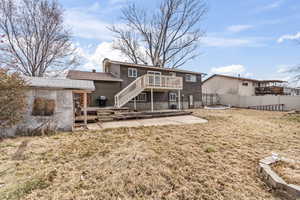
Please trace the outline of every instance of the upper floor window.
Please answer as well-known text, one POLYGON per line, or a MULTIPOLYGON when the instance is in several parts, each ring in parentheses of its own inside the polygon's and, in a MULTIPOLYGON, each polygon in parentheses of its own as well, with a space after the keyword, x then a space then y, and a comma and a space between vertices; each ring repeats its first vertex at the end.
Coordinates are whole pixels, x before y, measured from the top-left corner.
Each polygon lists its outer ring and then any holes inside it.
POLYGON ((172 77, 176 77, 176 72, 171 72, 169 73, 172 77))
POLYGON ((137 77, 137 69, 135 68, 128 68, 128 77, 137 77))
POLYGON ((196 75, 188 74, 187 73, 185 78, 187 82, 196 82, 196 75))
POLYGON ((242 85, 244 86, 248 86, 248 82, 243 82, 242 85))

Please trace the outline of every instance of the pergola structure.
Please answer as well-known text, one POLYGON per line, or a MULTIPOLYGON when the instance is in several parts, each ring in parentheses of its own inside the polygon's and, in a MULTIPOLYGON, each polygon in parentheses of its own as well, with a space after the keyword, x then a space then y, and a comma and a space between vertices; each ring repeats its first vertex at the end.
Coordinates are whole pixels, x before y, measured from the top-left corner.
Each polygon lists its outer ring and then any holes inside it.
POLYGON ((78 95, 82 96, 83 100, 83 110, 84 118, 83 122, 84 120, 84 125, 87 126, 87 120, 88 122, 87 114, 88 94, 92 92, 91 90, 74 90, 73 92, 73 96, 75 94, 80 94, 78 95))

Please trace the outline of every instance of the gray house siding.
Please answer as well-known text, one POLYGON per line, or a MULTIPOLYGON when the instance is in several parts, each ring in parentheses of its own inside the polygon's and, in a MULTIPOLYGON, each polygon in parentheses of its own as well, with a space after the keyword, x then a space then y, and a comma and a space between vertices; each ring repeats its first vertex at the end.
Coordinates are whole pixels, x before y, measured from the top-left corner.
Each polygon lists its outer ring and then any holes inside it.
POLYGON ((120 65, 114 64, 110 64, 112 65, 108 67, 110 68, 104 69, 105 72, 110 72, 111 73, 116 77, 120 78, 121 76, 120 77, 121 74, 120 69, 120 65))
POLYGON ((114 104, 114 97, 121 89, 121 82, 117 82, 101 81, 94 81, 95 86, 96 90, 91 94, 91 101, 90 106, 99 106, 99 102, 96 100, 101 96, 106 96, 107 98, 106 106, 113 106, 114 104))
MULTIPOLYGON (((182 97, 181 99, 183 108, 189 108, 189 95, 193 95, 193 101, 194 107, 198 107, 202 106, 202 89, 201 82, 202 84, 201 75, 197 74, 196 82, 187 82, 185 78, 187 73, 176 72, 176 76, 183 78, 183 89, 181 92, 182 97)), ((158 92, 155 91, 153 96, 154 102, 154 109, 169 109, 172 104, 174 104, 178 106, 178 102, 169 102, 169 93, 173 92, 178 94, 178 91, 174 91, 158 92)), ((132 77, 128 77, 128 68, 134 68, 136 67, 124 66, 120 66, 120 78, 124 81, 120 84, 122 89, 128 86, 132 82, 137 78, 132 77)), ((137 109, 142 110, 147 110, 151 109, 150 100, 150 92, 146 92, 147 94, 147 102, 137 102, 137 109)), ((145 75, 149 71, 159 71, 163 75, 171 75, 171 73, 167 71, 163 70, 159 70, 159 67, 157 70, 136 68, 138 77, 145 75)), ((130 102, 126 106, 132 107, 134 103, 130 102)), ((116 66, 113 67, 116 68, 116 66)))

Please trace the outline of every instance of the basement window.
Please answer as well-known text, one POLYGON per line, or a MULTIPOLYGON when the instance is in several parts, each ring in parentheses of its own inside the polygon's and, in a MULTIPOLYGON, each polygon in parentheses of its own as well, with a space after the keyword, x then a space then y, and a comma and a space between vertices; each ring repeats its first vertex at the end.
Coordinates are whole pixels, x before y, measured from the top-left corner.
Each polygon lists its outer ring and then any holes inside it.
POLYGON ((135 77, 133 78, 137 77, 137 69, 135 68, 128 68, 128 77, 135 77))
MULTIPOLYGON (((142 93, 140 94, 135 98, 136 102, 146 102, 147 100, 147 93, 142 93)), ((134 101, 134 99, 130 100, 133 101, 134 101)))
POLYGON ((176 102, 177 100, 177 94, 175 93, 169 93, 169 101, 172 102, 176 102))

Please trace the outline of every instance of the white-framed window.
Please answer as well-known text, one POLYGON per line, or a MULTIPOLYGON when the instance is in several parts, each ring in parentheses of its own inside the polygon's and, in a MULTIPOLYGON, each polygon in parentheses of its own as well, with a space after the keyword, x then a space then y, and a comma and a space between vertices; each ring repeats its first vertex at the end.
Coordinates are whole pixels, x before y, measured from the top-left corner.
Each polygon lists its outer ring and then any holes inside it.
POLYGON ((153 75, 151 76, 150 76, 148 80, 150 85, 159 86, 161 85, 161 72, 157 71, 147 71, 147 74, 153 75))
POLYGON ((186 74, 185 78, 187 82, 196 82, 196 75, 190 74, 186 74))
POLYGON ((172 102, 176 102, 177 100, 177 93, 169 93, 169 101, 172 102))
POLYGON ((135 68, 128 68, 128 77, 137 77, 137 69, 135 68))
MULTIPOLYGON (((142 93, 140 94, 135 98, 136 102, 146 102, 147 100, 147 93, 142 93)), ((133 101, 134 101, 134 99, 130 100, 133 101)))

